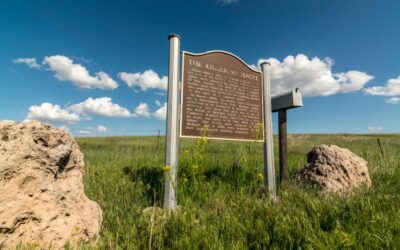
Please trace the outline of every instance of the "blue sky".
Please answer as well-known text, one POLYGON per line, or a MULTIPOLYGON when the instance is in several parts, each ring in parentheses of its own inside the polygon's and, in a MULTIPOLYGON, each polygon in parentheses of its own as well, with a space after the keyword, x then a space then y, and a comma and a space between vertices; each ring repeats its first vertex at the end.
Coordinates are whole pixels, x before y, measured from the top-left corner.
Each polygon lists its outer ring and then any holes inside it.
POLYGON ((218 49, 233 52, 249 64, 255 65, 263 58, 272 62, 272 87, 275 94, 299 86, 304 96, 304 108, 288 111, 289 133, 368 133, 375 132, 400 133, 400 127, 400 5, 400 1, 348 0, 325 1, 317 0, 281 0, 267 1, 251 0, 225 1, 211 0, 193 1, 187 0, 161 1, 1 1, 0 9, 0 119, 22 121, 28 119, 39 119, 57 126, 65 126, 76 135, 147 134, 156 134, 158 129, 165 130, 164 112, 166 99, 165 88, 168 63, 168 33, 179 33, 182 38, 181 49, 193 52, 201 52, 218 49))

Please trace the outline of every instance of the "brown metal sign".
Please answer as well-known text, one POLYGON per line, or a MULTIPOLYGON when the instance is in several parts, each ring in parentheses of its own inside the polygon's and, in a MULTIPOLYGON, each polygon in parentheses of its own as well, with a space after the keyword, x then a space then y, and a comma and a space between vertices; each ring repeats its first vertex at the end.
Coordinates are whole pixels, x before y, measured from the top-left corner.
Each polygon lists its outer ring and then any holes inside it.
POLYGON ((261 72, 253 69, 246 64, 240 59, 234 55, 223 51, 213 51, 201 54, 195 54, 183 51, 182 76, 181 126, 180 133, 181 137, 197 137, 201 136, 201 131, 207 129, 207 137, 215 139, 263 141, 262 124, 263 124, 262 85, 261 72))

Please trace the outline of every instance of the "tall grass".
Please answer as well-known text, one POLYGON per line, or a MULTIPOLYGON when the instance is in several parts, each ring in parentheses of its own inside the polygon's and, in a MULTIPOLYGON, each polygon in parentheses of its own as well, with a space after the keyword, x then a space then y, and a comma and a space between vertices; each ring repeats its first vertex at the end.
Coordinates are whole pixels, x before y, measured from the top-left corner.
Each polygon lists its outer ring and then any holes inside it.
POLYGON ((177 191, 178 195, 179 211, 175 213, 156 212, 153 216, 143 212, 144 208, 155 205, 162 208, 163 194, 164 172, 169 170, 164 166, 164 147, 156 148, 158 138, 152 137, 79 138, 78 142, 85 156, 85 189, 89 197, 99 203, 105 213, 101 236, 95 248, 106 249, 250 249, 323 249, 340 248, 363 249, 395 249, 400 247, 400 136, 380 136, 384 153, 382 157, 376 140, 377 136, 333 135, 290 135, 289 140, 289 158, 290 174, 303 167, 306 160, 306 153, 315 145, 324 143, 337 145, 348 148, 368 161, 370 174, 373 184, 372 188, 359 190, 352 196, 327 195, 316 190, 300 188, 290 182, 283 184, 278 192, 279 199, 271 201, 264 197, 263 186, 263 174, 262 145, 258 143, 247 143, 198 140, 181 140, 177 191))

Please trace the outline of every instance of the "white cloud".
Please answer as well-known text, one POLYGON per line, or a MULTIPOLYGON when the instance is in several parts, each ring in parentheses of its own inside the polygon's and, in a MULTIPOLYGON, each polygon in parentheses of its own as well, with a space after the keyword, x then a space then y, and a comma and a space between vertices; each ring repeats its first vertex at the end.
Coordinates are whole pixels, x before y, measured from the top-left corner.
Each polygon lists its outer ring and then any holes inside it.
POLYGON ((152 116, 158 119, 164 120, 166 119, 167 107, 167 103, 164 103, 164 105, 154 112, 153 111, 152 116))
MULTIPOLYGON (((68 104, 63 108, 58 105, 47 103, 43 103, 39 106, 34 105, 30 107, 26 118, 27 121, 32 120, 40 120, 45 122, 66 124, 75 123, 81 120, 91 120, 91 115, 122 118, 131 118, 140 116, 149 118, 152 117, 159 119, 165 120, 167 103, 165 103, 154 112, 152 114, 147 103, 141 103, 131 112, 118 104, 113 103, 111 98, 107 97, 97 98, 95 99, 90 97, 86 100, 76 104, 68 104)), ((83 130, 92 131, 105 132, 109 130, 101 124, 96 127, 88 127, 83 130)), ((67 126, 62 126, 59 128, 64 128, 68 130, 67 126)))
POLYGON ((394 97, 387 99, 386 102, 390 104, 400 104, 400 97, 394 97))
POLYGON ((400 76, 396 77, 398 78, 389 79, 386 86, 375 86, 367 88, 364 89, 365 93, 372 95, 387 96, 400 96, 400 76))
POLYGON ((70 132, 69 128, 67 127, 69 126, 63 125, 62 125, 58 128, 64 130, 68 132, 70 132))
MULTIPOLYGON (((339 93, 353 92, 362 89, 367 82, 373 79, 373 77, 363 72, 353 70, 348 72, 336 73, 332 73, 333 60, 329 58, 321 59, 317 57, 310 58, 303 54, 299 54, 296 56, 289 55, 281 61, 275 58, 269 58, 268 60, 271 64, 271 88, 272 95, 283 93, 299 87, 303 96, 327 96, 339 93)), ((266 59, 258 59, 258 65, 263 61, 266 59)))
POLYGON ((55 77, 62 81, 70 81, 75 85, 81 88, 94 89, 92 88, 107 89, 114 89, 118 87, 117 82, 112 79, 109 75, 102 71, 95 73, 95 76, 91 76, 86 68, 79 64, 74 63, 71 59, 65 56, 59 55, 44 57, 43 64, 47 64, 51 70, 55 72, 55 77))
POLYGON ((150 117, 149 108, 149 107, 147 103, 141 103, 135 108, 134 113, 135 115, 140 116, 146 117, 150 117))
POLYGON ((77 114, 68 110, 62 108, 58 105, 54 105, 50 103, 43 103, 39 106, 35 106, 35 105, 30 107, 26 119, 33 120, 38 120, 46 122, 65 123, 74 123, 79 121, 81 117, 77 114))
POLYGON ((90 134, 93 133, 89 130, 80 130, 79 129, 78 134, 90 134))
POLYGON ((381 132, 382 130, 382 128, 378 126, 379 127, 368 127, 368 130, 371 132, 381 132))
POLYGON ((146 91, 149 89, 158 89, 166 91, 167 90, 168 80, 167 76, 160 77, 157 73, 150 69, 142 73, 138 72, 139 73, 135 73, 119 72, 118 77, 123 81, 130 87, 134 89, 136 88, 134 87, 139 87, 142 91, 146 91))
POLYGON ((101 125, 97 126, 96 130, 100 132, 106 132, 107 130, 107 128, 101 125))
MULTIPOLYGON (((34 119, 46 122, 66 124, 71 123, 75 123, 81 120, 91 120, 90 115, 96 115, 109 117, 126 118, 141 116, 150 117, 149 108, 147 104, 141 102, 136 108, 134 113, 132 113, 127 109, 117 104, 113 103, 111 98, 107 97, 93 99, 91 97, 84 101, 76 104, 67 104, 63 109, 58 105, 48 103, 44 103, 39 106, 34 105, 30 107, 25 121, 34 120, 34 119)), ((83 130, 103 132, 107 131, 106 127, 100 125, 95 128, 89 127, 83 130)), ((59 128, 66 128, 66 126, 62 126, 59 128)))
POLYGON ((224 5, 228 5, 233 3, 237 3, 239 1, 237 0, 219 0, 216 2, 223 4, 224 5))
POLYGON ((363 88, 365 84, 374 78, 374 77, 367 74, 363 72, 357 71, 349 71, 346 73, 336 73, 335 76, 337 80, 341 87, 341 92, 345 93, 358 91, 359 90, 363 88))
POLYGON ((22 63, 27 65, 31 68, 40 69, 41 67, 37 62, 35 58, 19 58, 11 60, 15 63, 20 64, 22 63))
POLYGON ((163 105, 159 102, 161 101, 155 100, 156 105, 159 107, 160 107, 163 105))
POLYGON ((80 56, 82 57, 75 56, 71 56, 72 58, 78 61, 81 61, 87 63, 92 63, 93 61, 94 60, 88 59, 87 58, 80 56))
POLYGON ((6 119, 4 120, 0 120, 3 122, 11 123, 15 123, 17 121, 11 120, 6 119))
POLYGON ((94 99, 90 97, 83 102, 69 106, 67 109, 78 114, 85 115, 97 115, 111 117, 117 117, 126 118, 133 117, 129 110, 117 104, 113 103, 111 98, 107 97, 98 98, 94 99))

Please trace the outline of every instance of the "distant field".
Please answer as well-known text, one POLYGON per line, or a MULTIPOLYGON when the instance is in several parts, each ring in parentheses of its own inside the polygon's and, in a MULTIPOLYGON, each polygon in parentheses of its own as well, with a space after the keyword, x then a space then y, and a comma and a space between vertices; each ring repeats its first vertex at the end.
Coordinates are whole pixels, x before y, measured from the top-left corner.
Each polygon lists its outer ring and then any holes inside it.
MULTIPOLYGON (((157 137, 77 138, 78 142, 85 157, 85 189, 88 196, 99 203, 103 210, 104 216, 102 235, 96 247, 106 249, 145 249, 150 247, 156 249, 259 249, 267 248, 286 249, 290 248, 303 249, 351 248, 356 249, 396 249, 400 247, 400 135, 290 135, 289 140, 289 158, 290 174, 303 167, 306 161, 306 154, 315 144, 333 144, 348 148, 368 161, 373 187, 369 190, 361 190, 352 197, 342 197, 322 194, 316 190, 297 188, 293 183, 287 183, 278 191, 279 199, 276 203, 263 198, 262 186, 263 180, 262 145, 258 143, 243 143, 208 140, 181 140, 178 191, 179 212, 170 216, 156 215, 154 222, 142 214, 142 210, 156 202, 157 206, 162 206, 164 176, 164 138, 162 137, 157 150, 157 137), (376 138, 380 138, 384 153, 382 158, 376 138)), ((275 150, 276 167, 278 165, 277 148, 275 150)))

